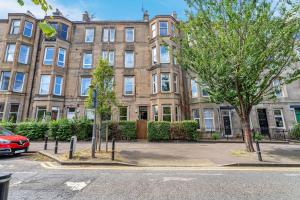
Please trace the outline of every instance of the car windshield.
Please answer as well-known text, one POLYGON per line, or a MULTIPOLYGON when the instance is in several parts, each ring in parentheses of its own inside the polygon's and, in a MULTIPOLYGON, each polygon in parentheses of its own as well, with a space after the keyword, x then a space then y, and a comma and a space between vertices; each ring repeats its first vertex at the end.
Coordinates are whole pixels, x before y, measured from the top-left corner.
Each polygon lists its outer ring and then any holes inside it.
POLYGON ((12 132, 1 127, 0 128, 0 136, 10 136, 14 135, 12 132))

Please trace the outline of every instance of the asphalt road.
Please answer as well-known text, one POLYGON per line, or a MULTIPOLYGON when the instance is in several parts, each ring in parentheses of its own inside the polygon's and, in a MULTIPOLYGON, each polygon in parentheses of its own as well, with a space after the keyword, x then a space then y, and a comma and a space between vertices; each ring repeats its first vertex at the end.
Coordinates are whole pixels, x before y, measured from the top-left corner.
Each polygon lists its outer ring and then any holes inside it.
POLYGON ((277 200, 281 199, 288 200, 300 200, 300 169, 286 168, 138 168, 116 167, 62 167, 54 163, 29 160, 25 155, 20 157, 10 157, 0 158, 0 172, 14 173, 10 185, 9 200, 15 200, 19 199, 38 200, 85 199, 101 199, 105 200, 132 199, 150 199, 157 200, 164 199, 181 200, 185 199, 226 200, 241 200, 256 199, 277 200))

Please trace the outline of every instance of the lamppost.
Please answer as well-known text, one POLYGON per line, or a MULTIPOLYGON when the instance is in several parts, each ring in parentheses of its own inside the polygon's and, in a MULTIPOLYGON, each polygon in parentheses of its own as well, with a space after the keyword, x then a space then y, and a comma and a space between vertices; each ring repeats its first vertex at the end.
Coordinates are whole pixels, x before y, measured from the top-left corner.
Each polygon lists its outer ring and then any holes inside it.
POLYGON ((94 116, 93 130, 92 141, 92 158, 95 158, 96 144, 96 129, 97 131, 96 124, 97 108, 98 104, 97 99, 98 89, 97 85, 96 88, 91 88, 90 86, 90 89, 93 89, 93 96, 92 94, 93 100, 94 116))

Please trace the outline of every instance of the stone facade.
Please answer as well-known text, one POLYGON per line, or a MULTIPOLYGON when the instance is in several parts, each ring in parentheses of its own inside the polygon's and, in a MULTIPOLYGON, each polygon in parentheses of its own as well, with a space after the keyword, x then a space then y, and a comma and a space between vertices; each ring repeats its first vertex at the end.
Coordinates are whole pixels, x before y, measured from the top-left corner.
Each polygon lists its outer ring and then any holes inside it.
MULTIPOLYGON (((7 120, 11 119, 18 121, 29 119, 40 119, 48 115, 53 119, 86 116, 91 117, 91 111, 85 108, 86 88, 93 69, 99 58, 107 56, 115 72, 115 89, 118 100, 122 107, 114 109, 112 120, 165 120, 178 121, 188 119, 196 119, 199 123, 199 129, 205 132, 219 131, 230 136, 239 136, 241 128, 237 114, 230 106, 207 103, 208 98, 203 95, 202 88, 197 83, 192 92, 191 77, 179 67, 173 54, 176 49, 176 45, 171 39, 178 34, 173 26, 177 23, 176 15, 160 15, 150 19, 146 12, 141 21, 90 21, 86 12, 83 16, 83 21, 71 21, 59 14, 48 20, 57 28, 57 37, 50 39, 44 38, 37 26, 39 20, 28 14, 13 13, 8 15, 8 19, 0 20, 0 120, 7 120)), ((254 108, 251 116, 252 128, 259 128, 263 125, 267 125, 270 130, 278 128, 282 130, 291 128, 300 116, 300 80, 282 88, 282 93, 276 102, 266 102, 254 108), (279 109, 282 114, 283 127, 276 126, 276 122, 281 123, 278 114, 274 116, 274 111, 279 109)))

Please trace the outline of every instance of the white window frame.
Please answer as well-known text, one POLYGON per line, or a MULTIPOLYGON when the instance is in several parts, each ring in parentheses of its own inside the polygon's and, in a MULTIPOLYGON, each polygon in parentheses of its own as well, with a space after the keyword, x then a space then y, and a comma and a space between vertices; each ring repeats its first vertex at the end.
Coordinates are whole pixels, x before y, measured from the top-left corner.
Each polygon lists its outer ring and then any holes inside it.
POLYGON ((38 116, 39 110, 45 111, 44 112, 42 121, 44 119, 46 119, 47 111, 47 107, 45 106, 38 106, 36 109, 35 119, 38 120, 38 116))
POLYGON ((62 94, 63 79, 63 77, 61 76, 55 76, 55 80, 53 90, 53 94, 59 96, 63 95, 62 94), (56 86, 59 85, 59 93, 56 93, 56 86), (61 82, 60 85, 57 81, 58 78, 61 78, 61 82))
POLYGON ((199 87, 197 81, 195 79, 191 79, 191 92, 192 98, 198 98, 199 96, 199 87), (193 90, 196 89, 196 91, 193 90))
POLYGON ((169 46, 164 45, 160 45, 160 63, 165 64, 169 64, 170 62, 170 55, 169 46), (167 54, 166 60, 161 59, 164 57, 162 51, 165 47, 167 52, 166 51, 166 56, 167 54))
POLYGON ((14 60, 14 56, 15 52, 16 44, 9 43, 9 45, 8 43, 6 47, 5 58, 5 62, 13 62, 14 60))
POLYGON ((92 43, 94 42, 95 32, 95 28, 86 28, 85 31, 85 43, 92 43))
POLYGON ((135 64, 135 55, 134 51, 125 51, 125 57, 124 62, 125 68, 134 68, 135 64), (130 55, 132 56, 131 60, 132 58, 132 64, 130 61, 129 63, 128 56, 130 55))
POLYGON ((157 64, 157 49, 158 48, 154 47, 152 49, 152 65, 153 65, 157 64))
POLYGON ((93 67, 93 53, 91 52, 84 52, 83 55, 82 67, 83 66, 82 68, 85 69, 92 69, 93 67), (91 55, 91 63, 90 64, 86 63, 85 62, 85 57, 89 55, 91 55))
POLYGON ((62 69, 65 65, 66 54, 66 50, 63 48, 59 48, 58 52, 57 61, 57 65, 58 67, 62 67, 62 69), (63 61, 60 61, 60 55, 63 55, 63 61))
POLYGON ((102 41, 105 42, 115 42, 115 32, 116 34, 115 28, 103 28, 103 32, 102 41))
POLYGON ((161 83, 161 88, 160 88, 162 93, 167 93, 171 92, 171 84, 170 77, 170 73, 161 73, 161 81, 160 79, 161 83), (169 84, 169 90, 167 91, 163 91, 163 84, 164 82, 168 82, 169 84), (168 80, 166 81, 167 80, 162 80, 164 75, 168 75, 168 80))
POLYGON ((66 118, 70 120, 74 119, 76 115, 76 107, 68 107, 67 110, 67 114, 66 118), (74 112, 70 112, 70 109, 74 109, 74 112))
POLYGON ((22 44, 23 45, 20 45, 19 51, 18 62, 22 64, 28 64, 29 58, 30 46, 22 44), (24 48, 26 48, 26 57, 25 62, 21 62, 20 60, 21 50, 22 46, 24 48))
POLYGON ((124 79, 124 85, 123 94, 126 96, 131 96, 135 94, 135 77, 133 76, 125 76, 124 79), (132 80, 132 93, 130 94, 125 93, 127 92, 126 89, 126 85, 127 81, 126 83, 127 80, 132 80))
POLYGON ((156 74, 152 74, 152 94, 157 94, 158 92, 158 75, 156 74))
POLYGON ((159 111, 158 113, 159 109, 158 111, 158 105, 153 105, 152 107, 153 117, 153 121, 159 121, 159 111))
POLYGON ((159 35, 162 36, 168 36, 169 34, 169 25, 168 21, 160 21, 159 24, 159 35), (161 30, 162 30, 161 26, 162 27, 161 25, 162 23, 166 23, 167 25, 167 27, 162 29, 165 30, 166 28, 166 33, 167 31, 166 35, 163 35, 161 30))
POLYGON ((55 50, 55 48, 53 47, 45 47, 44 54, 43 64, 45 65, 49 65, 49 66, 53 65, 55 50), (52 50, 53 50, 53 54, 52 58, 47 59, 47 58, 48 51, 52 50))
POLYGON ((170 122, 174 121, 173 120, 172 113, 172 106, 170 105, 163 105, 162 108, 162 121, 164 121, 164 116, 167 116, 165 115, 169 116, 170 115, 170 120, 171 118, 170 122), (166 114, 164 112, 164 108, 170 108, 170 114, 166 114))
POLYGON ((45 74, 41 75, 40 79, 39 92, 40 95, 48 95, 50 91, 51 75, 50 75, 45 74), (47 83, 47 92, 42 92, 42 86, 46 86, 47 83), (49 81, 44 81, 47 80, 49 81))
POLYGON ((152 38, 155 38, 157 35, 157 23, 153 23, 151 26, 152 38))
POLYGON ((173 89, 174 93, 179 93, 179 88, 178 85, 179 87, 178 82, 178 75, 174 73, 173 76, 173 89))
POLYGON ((0 83, 0 91, 8 91, 10 86, 10 82, 11 76, 12 73, 9 71, 3 71, 1 72, 0 83), (4 76, 4 73, 9 73, 9 77, 8 82, 7 89, 2 89, 3 80, 4 76))
MULTIPOLYGON (((128 121, 129 117, 129 110, 128 106, 120 106, 119 109, 119 121, 128 121), (120 108, 126 108, 126 116, 126 120, 121 120, 121 116, 120 113, 121 115, 120 108)), ((122 116, 122 118, 125 117, 125 116, 122 116)))
POLYGON ((19 116, 20 104, 16 103, 11 103, 10 106, 8 116, 9 121, 11 117, 11 114, 16 114, 16 119, 15 119, 17 122, 19 117, 18 114, 19 116), (17 105, 18 107, 18 108, 16 112, 12 112, 11 110, 12 106, 14 106, 17 105))
POLYGON ((274 109, 273 112, 274 117, 275 127, 278 129, 285 129, 286 128, 285 123, 284 117, 283 114, 283 109, 279 109, 281 108, 277 109, 274 109), (280 118, 279 117, 281 118, 283 123, 283 127, 278 127, 276 123, 276 118, 280 118), (280 111, 280 115, 277 115, 276 116, 275 111, 280 111))
POLYGON ((125 42, 131 43, 135 41, 135 29, 132 27, 127 27, 129 28, 125 28, 125 42), (130 31, 131 32, 132 30, 132 38, 127 38, 130 36, 128 35, 130 31))
POLYGON ((284 93, 283 88, 281 84, 281 81, 278 79, 277 79, 273 81, 273 85, 274 91, 275 96, 278 98, 284 97, 284 93), (276 91, 277 90, 280 89, 280 94, 277 94, 276 91))
POLYGON ((33 23, 28 21, 25 21, 23 31, 23 35, 26 37, 30 37, 28 38, 32 37, 33 27, 33 23), (27 25, 25 24, 31 24, 30 31, 30 35, 26 35, 25 32, 26 28, 29 28, 25 26, 27 25))
POLYGON ((20 30, 21 20, 17 19, 13 20, 12 19, 10 30, 10 34, 12 35, 16 35, 20 33, 20 30), (16 22, 18 22, 18 26, 15 25, 16 22), (17 31, 14 30, 17 28, 17 31))
POLYGON ((107 60, 110 66, 114 66, 115 60, 115 52, 113 51, 103 50, 102 53, 102 59, 107 60))
MULTIPOLYGON (((93 78, 87 77, 81 77, 81 83, 80 92, 80 96, 84 96, 82 97, 88 96, 88 91, 87 89, 87 94, 82 93, 84 92, 83 89, 84 89, 83 86, 83 80, 85 80, 83 79, 90 80, 90 85, 89 85, 90 87, 92 79, 93 78)), ((88 89, 90 88, 88 86, 88 89)))
POLYGON ((196 120, 198 125, 197 130, 200 130, 202 126, 201 125, 201 120, 200 109, 192 109, 192 117, 195 122, 196 120), (196 110, 198 113, 198 117, 196 117, 194 113, 196 110))
POLYGON ((22 92, 23 90, 25 78, 25 73, 21 72, 16 72, 15 77, 13 88, 13 92, 22 92), (22 74, 23 75, 22 80, 22 82, 20 90, 18 90, 15 88, 17 81, 17 76, 18 74, 22 74))
POLYGON ((205 129, 205 131, 215 131, 215 125, 214 116, 215 114, 213 109, 212 109, 207 108, 203 109, 203 117, 205 129), (212 129, 207 128, 206 120, 211 120, 212 122, 212 127, 213 125, 212 129), (205 116, 205 112, 207 112, 210 111, 212 115, 212 117, 207 117, 205 116))

